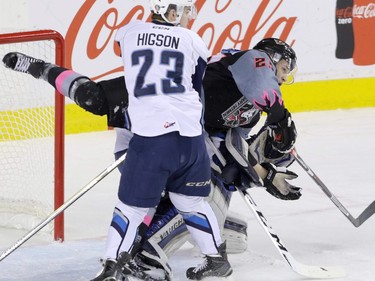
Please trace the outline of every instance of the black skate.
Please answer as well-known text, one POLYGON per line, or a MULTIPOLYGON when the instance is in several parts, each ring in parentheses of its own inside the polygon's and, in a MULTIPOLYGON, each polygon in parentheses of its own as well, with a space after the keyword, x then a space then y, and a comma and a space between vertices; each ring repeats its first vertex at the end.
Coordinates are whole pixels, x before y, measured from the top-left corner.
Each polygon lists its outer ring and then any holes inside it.
POLYGON ((102 271, 93 279, 90 281, 115 281, 122 280, 122 272, 118 270, 117 261, 109 259, 104 262, 102 271))
POLYGON ((231 275, 233 271, 229 262, 228 261, 226 251, 226 246, 224 242, 219 248, 219 254, 214 256, 205 256, 203 263, 194 268, 194 267, 188 269, 186 273, 187 278, 191 280, 201 280, 207 277, 217 277, 215 278, 223 277, 227 277, 231 275))
POLYGON ((130 254, 126 252, 122 252, 117 259, 117 261, 109 259, 104 262, 104 266, 102 271, 93 279, 90 281, 121 281, 134 280, 130 277, 134 277, 141 280, 150 281, 158 281, 165 280, 165 278, 159 278, 151 276, 142 268, 137 265, 131 258, 130 254))
POLYGON ((30 74, 34 77, 38 79, 42 76, 44 70, 45 62, 42 60, 34 58, 18 52, 10 52, 4 56, 2 61, 6 67, 19 72, 30 74))
POLYGON ((123 273, 123 270, 126 264, 131 260, 131 256, 126 252, 121 252, 118 257, 116 262, 116 260, 109 259, 104 262, 104 266, 102 271, 93 279, 90 281, 121 281, 126 280, 123 273))

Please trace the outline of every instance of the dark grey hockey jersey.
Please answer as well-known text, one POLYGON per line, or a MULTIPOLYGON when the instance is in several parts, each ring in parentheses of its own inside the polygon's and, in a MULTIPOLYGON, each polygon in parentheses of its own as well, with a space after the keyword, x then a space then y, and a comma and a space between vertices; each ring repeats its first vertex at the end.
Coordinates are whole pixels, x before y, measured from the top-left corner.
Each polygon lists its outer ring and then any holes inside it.
POLYGON ((205 122, 206 130, 211 133, 217 131, 226 130, 230 128, 240 127, 251 128, 259 121, 260 116, 263 111, 267 113, 267 123, 272 124, 277 122, 284 118, 284 106, 276 73, 276 67, 265 52, 254 50, 241 51, 230 49, 228 50, 223 50, 221 54, 211 57, 208 64, 203 82, 205 94, 205 122))

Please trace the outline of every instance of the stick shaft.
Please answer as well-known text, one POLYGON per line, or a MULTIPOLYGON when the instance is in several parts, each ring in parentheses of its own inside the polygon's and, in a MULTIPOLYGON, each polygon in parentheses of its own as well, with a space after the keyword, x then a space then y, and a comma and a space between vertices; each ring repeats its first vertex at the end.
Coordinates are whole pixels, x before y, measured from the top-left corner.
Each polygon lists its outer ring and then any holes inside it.
POLYGON ((359 227, 362 224, 370 217, 375 213, 375 200, 362 212, 358 218, 353 217, 353 216, 342 204, 337 198, 320 179, 308 165, 304 161, 294 148, 291 152, 297 162, 307 173, 327 196, 338 208, 345 216, 355 227, 359 227))
POLYGON ((98 175, 80 190, 67 200, 66 202, 53 212, 33 229, 29 231, 26 235, 21 238, 13 245, 1 254, 0 258, 0 262, 8 256, 18 248, 32 237, 44 227, 56 217, 70 206, 86 193, 90 190, 99 182, 103 179, 109 174, 125 160, 126 153, 117 160, 98 175))

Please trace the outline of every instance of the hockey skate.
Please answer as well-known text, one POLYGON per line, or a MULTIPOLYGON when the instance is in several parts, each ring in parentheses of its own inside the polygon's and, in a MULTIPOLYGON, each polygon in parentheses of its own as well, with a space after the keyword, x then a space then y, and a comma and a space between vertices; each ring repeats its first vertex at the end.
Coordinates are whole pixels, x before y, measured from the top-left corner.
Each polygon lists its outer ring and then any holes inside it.
POLYGON ((121 270, 118 270, 118 268, 117 261, 109 259, 104 262, 102 271, 99 272, 97 276, 93 279, 90 281, 122 281, 122 274, 121 270))
POLYGON ((44 70, 45 62, 42 60, 34 58, 18 52, 10 52, 3 57, 3 62, 6 67, 19 72, 30 74, 34 77, 38 79, 42 76, 44 70))
POLYGON ((229 277, 233 271, 231 266, 227 258, 226 248, 226 244, 224 242, 219 248, 219 254, 212 256, 205 256, 203 263, 194 268, 194 267, 189 268, 186 273, 187 278, 191 280, 201 280, 205 278, 212 277, 216 280, 220 280, 217 278, 224 277, 229 277))
POLYGON ((101 272, 93 279, 90 281, 123 281, 124 279, 123 269, 124 269, 126 264, 131 260, 131 258, 130 254, 126 252, 121 252, 118 257, 116 262, 116 260, 109 259, 104 262, 104 266, 101 272))

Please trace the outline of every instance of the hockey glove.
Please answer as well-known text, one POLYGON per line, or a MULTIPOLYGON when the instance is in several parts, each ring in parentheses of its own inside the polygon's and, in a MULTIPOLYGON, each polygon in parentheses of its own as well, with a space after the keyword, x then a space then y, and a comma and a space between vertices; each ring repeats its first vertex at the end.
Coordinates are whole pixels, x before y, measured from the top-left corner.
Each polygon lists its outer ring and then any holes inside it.
POLYGON ((266 191, 275 197, 279 199, 286 200, 298 200, 301 196, 301 188, 289 184, 286 180, 296 179, 298 175, 288 170, 284 167, 277 167, 270 163, 263 163, 261 164, 268 172, 266 176, 263 180, 266 191))
POLYGON ((287 109, 285 109, 285 118, 280 121, 274 124, 268 125, 269 133, 273 140, 273 145, 272 143, 273 148, 282 153, 290 152, 293 148, 297 137, 297 132, 293 121, 291 115, 287 109))
POLYGON ((10 52, 4 56, 2 61, 6 67, 19 72, 31 74, 34 77, 38 79, 42 76, 45 66, 45 62, 42 60, 38 59, 16 52, 10 52))
POLYGON ((267 126, 261 128, 261 130, 255 135, 251 136, 251 138, 247 140, 249 143, 249 151, 252 156, 256 159, 257 163, 269 162, 279 167, 282 166, 287 167, 291 165, 294 161, 294 157, 289 153, 291 152, 282 153, 274 149, 273 144, 273 137, 269 136, 267 126))

